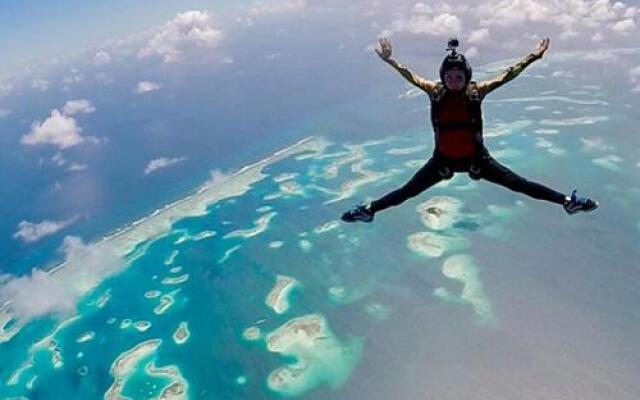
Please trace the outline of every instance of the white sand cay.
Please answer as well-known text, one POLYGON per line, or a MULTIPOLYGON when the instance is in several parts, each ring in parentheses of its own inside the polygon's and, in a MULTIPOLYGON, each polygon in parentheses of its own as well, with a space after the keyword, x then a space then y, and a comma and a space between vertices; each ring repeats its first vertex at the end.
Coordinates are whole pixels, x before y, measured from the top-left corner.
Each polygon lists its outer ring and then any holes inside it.
POLYGON ((295 178, 299 176, 299 172, 291 172, 289 173, 282 173, 278 175, 273 178, 274 182, 279 183, 289 180, 295 179, 295 178))
POLYGON ((167 379, 171 382, 163 388, 159 396, 154 399, 161 400, 185 400, 189 398, 188 393, 188 383, 184 378, 179 368, 173 365, 158 367, 155 365, 155 361, 150 361, 145 367, 145 371, 149 377, 159 377, 167 379))
POLYGON ((418 205, 416 209, 420 215, 423 222, 428 228, 438 231, 444 230, 449 228, 462 217, 460 209, 461 210, 463 206, 463 202, 453 197, 447 196, 436 196, 418 205))
POLYGON ((150 299, 156 298, 160 296, 163 293, 157 290, 150 290, 152 291, 147 291, 144 295, 145 298, 150 299))
POLYGON ((179 250, 172 250, 172 251, 167 257, 164 262, 164 264, 168 266, 169 265, 174 264, 172 263, 176 260, 175 259, 179 254, 179 250))
POLYGON ((443 255, 443 254, 462 250, 469 246, 469 241, 465 238, 461 236, 449 236, 437 233, 429 232, 417 232, 407 236, 407 245, 410 250, 422 255, 433 258, 437 258, 443 255))
POLYGON ((185 321, 181 321, 183 322, 180 322, 176 330, 173 335, 173 339, 176 344, 181 345, 187 342, 190 336, 190 332, 189 330, 188 323, 185 321))
POLYGON ((189 277, 189 273, 186 273, 176 277, 166 277, 162 279, 161 283, 164 285, 175 285, 183 283, 187 281, 189 277))
POLYGON ((284 195, 293 195, 302 196, 306 193, 305 192, 301 185, 296 182, 292 181, 287 181, 280 183, 279 188, 280 192, 284 195))
POLYGON ((151 322, 144 320, 140 320, 142 321, 136 321, 133 325, 136 330, 140 332, 145 332, 151 328, 152 326, 151 322))
POLYGON ((106 290, 96 301, 96 307, 101 308, 103 308, 108 302, 111 298, 111 292, 110 290, 106 290))
POLYGON ((236 245, 226 250, 222 257, 216 262, 219 264, 221 264, 227 261, 232 254, 241 248, 241 245, 236 245))
POLYGON ((262 334, 260 328, 255 326, 253 326, 246 328, 243 332, 243 336, 245 340, 251 341, 255 341, 261 338, 262 334))
MULTIPOLYGON (((130 398, 122 395, 122 390, 128 380, 135 374, 138 364, 147 358, 154 357, 163 340, 159 339, 152 339, 147 341, 140 343, 129 350, 120 354, 112 364, 110 371, 111 376, 115 379, 113 383, 104 395, 104 400, 121 400, 130 398)), ((160 400, 184 400, 188 399, 188 385, 178 368, 172 365, 161 367, 156 367, 154 360, 145 365, 145 371, 149 377, 158 377, 170 380, 169 384, 162 388, 159 396, 154 398, 160 400)))
POLYGON ((314 233, 319 234, 325 233, 334 229, 338 228, 340 225, 339 221, 335 220, 334 220, 327 222, 319 226, 314 228, 313 231, 314 233))
POLYGON ((325 383, 334 388, 341 386, 348 378, 361 356, 362 346, 361 341, 353 339, 346 343, 340 342, 329 329, 323 316, 319 314, 310 314, 290 320, 266 336, 267 350, 287 356, 295 357, 295 362, 272 371, 267 378, 268 388, 281 396, 297 396, 321 384, 325 383))
POLYGON ((285 312, 289 309, 289 301, 288 299, 289 295, 294 288, 300 286, 300 284, 296 279, 282 275, 277 275, 276 282, 273 288, 268 295, 265 301, 266 305, 274 310, 277 314, 281 314, 285 312))
POLYGON ((358 173, 360 177, 355 179, 348 180, 341 185, 338 196, 323 202, 325 205, 340 201, 344 199, 352 197, 357 191, 361 187, 392 175, 390 172, 377 172, 361 169, 358 173))
MULTIPOLYGON (((137 344, 132 348, 120 354, 114 361, 111 366, 110 371, 111 376, 117 380, 120 379, 125 379, 135 372, 135 367, 137 363, 151 355, 154 354, 161 344, 163 340, 159 339, 152 339, 137 344)), ((118 397, 113 397, 114 399, 118 397)))
POLYGON ((157 315, 161 315, 165 313, 167 309, 173 305, 175 301, 174 298, 173 292, 168 294, 163 295, 160 299, 160 303, 154 308, 153 312, 157 315))
POLYGON ((470 256, 462 254, 449 257, 444 263, 442 267, 442 273, 447 277, 460 282, 464 285, 462 292, 459 297, 463 300, 471 304, 475 312, 482 322, 488 322, 493 318, 489 301, 483 289, 479 274, 479 270, 470 256))
POLYGON ((90 331, 81 335, 76 339, 76 343, 82 343, 90 341, 94 339, 95 337, 95 333, 94 331, 90 331))
POLYGON ((253 228, 237 230, 231 232, 227 234, 223 237, 225 239, 237 237, 250 238, 264 232, 268 227, 270 221, 278 212, 273 211, 261 215, 258 219, 254 221, 255 226, 253 228))

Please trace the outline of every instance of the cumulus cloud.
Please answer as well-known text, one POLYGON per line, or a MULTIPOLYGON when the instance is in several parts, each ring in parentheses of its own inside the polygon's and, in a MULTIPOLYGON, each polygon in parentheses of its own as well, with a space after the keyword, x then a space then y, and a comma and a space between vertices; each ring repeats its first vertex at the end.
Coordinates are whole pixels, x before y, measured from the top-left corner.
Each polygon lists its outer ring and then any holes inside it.
POLYGON ((636 25, 634 20, 632 18, 628 18, 617 22, 612 25, 611 29, 616 32, 622 34, 628 34, 636 29, 636 25))
POLYGON ((17 276, 6 274, 0 276, 0 305, 8 300, 10 313, 22 325, 32 319, 48 315, 68 315, 74 312, 78 300, 101 281, 119 271, 126 263, 116 255, 115 251, 105 243, 85 245, 80 238, 67 236, 61 249, 64 253, 65 257, 64 267, 53 273, 49 273, 40 269, 33 269, 31 275, 17 276))
POLYGON ((470 33, 468 38, 467 41, 469 44, 478 43, 482 43, 486 42, 489 37, 490 33, 489 29, 485 28, 480 28, 482 29, 475 30, 470 33))
POLYGON ((152 159, 147 165, 144 172, 146 176, 147 175, 159 169, 164 168, 178 163, 186 160, 186 157, 171 158, 161 157, 163 158, 152 159))
POLYGON ((95 55, 93 61, 95 65, 99 66, 103 65, 108 64, 111 62, 111 57, 109 53, 103 50, 99 50, 95 55))
POLYGON ((7 109, 0 109, 0 119, 5 117, 11 114, 12 112, 11 110, 7 109))
POLYGON ((596 34, 604 28, 609 27, 615 32, 625 34, 635 30, 636 26, 633 18, 637 12, 635 7, 628 7, 622 2, 607 0, 576 0, 564 1, 542 0, 492 0, 476 10, 480 26, 516 27, 528 22, 541 22, 550 23, 562 29, 560 38, 564 40, 579 38, 587 33, 596 41, 602 40, 602 36, 596 34))
POLYGON ((436 36, 443 35, 458 35, 463 29, 463 21, 455 15, 448 13, 444 13, 436 16, 426 15, 412 15, 408 17, 401 17, 393 20, 389 26, 381 32, 379 36, 385 37, 390 36, 396 32, 408 32, 416 34, 427 34, 436 36))
POLYGON ((18 230, 14 233, 13 237, 27 243, 35 242, 46 236, 52 235, 77 221, 78 217, 74 216, 65 220, 58 221, 44 220, 37 223, 22 220, 18 225, 18 230))
POLYGON ((135 93, 140 94, 149 92, 157 90, 161 87, 158 83, 150 81, 142 81, 137 84, 135 89, 135 93))
POLYGON ((95 107, 91 103, 91 102, 85 99, 81 99, 77 100, 73 100, 67 101, 63 107, 63 113, 67 115, 72 115, 80 113, 91 113, 95 112, 95 107))
POLYGON ((148 57, 154 55, 158 55, 162 57, 165 62, 174 62, 183 59, 185 53, 191 51, 202 48, 211 48, 217 46, 223 38, 223 33, 212 26, 209 14, 205 12, 197 11, 188 11, 177 15, 174 19, 165 23, 147 44, 139 53, 139 57, 148 57))
POLYGON ((81 136, 82 128, 78 126, 76 122, 73 118, 63 114, 57 109, 53 109, 49 117, 42 122, 36 120, 31 126, 31 131, 21 138, 21 143, 27 145, 50 144, 57 146, 61 149, 65 149, 83 143, 85 139, 81 136))
POLYGON ((85 142, 87 139, 96 140, 96 138, 87 138, 82 136, 82 129, 71 115, 79 113, 90 113, 95 111, 95 107, 87 100, 82 99, 68 101, 61 110, 53 109, 49 117, 42 122, 37 120, 32 123, 30 132, 21 138, 21 144, 28 145, 50 144, 56 146, 60 149, 65 149, 85 142))

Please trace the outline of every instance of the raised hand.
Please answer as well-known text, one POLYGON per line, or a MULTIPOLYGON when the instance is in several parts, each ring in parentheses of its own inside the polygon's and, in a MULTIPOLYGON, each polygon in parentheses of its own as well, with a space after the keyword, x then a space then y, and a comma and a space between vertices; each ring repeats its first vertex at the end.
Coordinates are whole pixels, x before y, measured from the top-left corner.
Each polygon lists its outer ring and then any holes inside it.
POLYGON ((539 58, 541 58, 547 50, 549 46, 549 39, 548 37, 544 37, 540 42, 537 49, 531 53, 535 55, 539 58))
POLYGON ((379 41, 380 46, 381 50, 375 49, 376 53, 384 60, 387 61, 391 56, 392 50, 390 41, 386 38, 380 38, 379 41))

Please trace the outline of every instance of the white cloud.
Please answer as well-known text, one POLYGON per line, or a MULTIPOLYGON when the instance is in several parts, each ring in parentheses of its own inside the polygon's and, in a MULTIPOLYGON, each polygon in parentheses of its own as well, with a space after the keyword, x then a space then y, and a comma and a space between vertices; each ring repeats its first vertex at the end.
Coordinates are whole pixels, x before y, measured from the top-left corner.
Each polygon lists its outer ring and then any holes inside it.
POLYGON ((44 122, 36 121, 32 123, 30 132, 21 138, 21 143, 27 145, 50 144, 58 146, 61 150, 83 143, 85 139, 81 136, 82 128, 77 125, 75 119, 61 113, 58 109, 53 109, 49 118, 48 117, 44 122))
POLYGON ((467 41, 469 44, 486 42, 489 37, 490 33, 489 29, 485 28, 481 28, 470 33, 468 38, 467 41))
POLYGON ((91 103, 91 102, 85 99, 80 99, 74 100, 67 101, 63 107, 63 113, 67 115, 73 115, 79 113, 91 113, 95 112, 95 107, 91 103))
POLYGON ((627 34, 632 31, 636 29, 636 25, 633 19, 632 18, 628 18, 619 21, 612 25, 611 29, 616 32, 622 34, 627 34))
POLYGON ((103 50, 99 50, 95 55, 93 60, 94 64, 98 66, 108 64, 111 62, 111 57, 109 53, 103 50))
POLYGON ((162 26, 157 33, 139 53, 139 57, 146 57, 156 55, 163 57, 164 62, 173 62, 181 60, 186 52, 192 51, 201 48, 209 48, 217 46, 221 41, 223 37, 223 33, 219 30, 215 29, 211 24, 209 13, 198 11, 189 11, 177 15, 173 20, 169 21, 162 26))
POLYGON ((26 243, 35 242, 46 236, 53 234, 70 225, 77 221, 78 217, 75 216, 68 219, 59 221, 44 220, 37 223, 22 220, 18 225, 18 230, 14 233, 13 237, 26 243))
POLYGON ((579 39, 583 37, 590 37, 596 42, 603 40, 602 33, 607 26, 615 32, 626 34, 635 29, 636 25, 633 19, 637 13, 636 7, 628 7, 623 3, 606 0, 490 0, 482 6, 477 8, 476 15, 480 26, 509 27, 527 27, 526 23, 552 24, 561 29, 560 38, 564 40, 579 39))
POLYGON ((230 64, 234 63, 235 60, 231 57, 226 57, 222 59, 221 58, 220 63, 225 64, 230 64))
POLYGON ((412 13, 421 13, 426 14, 433 13, 434 11, 432 7, 422 2, 417 2, 413 7, 412 13))
POLYGON ((0 109, 0 119, 5 117, 11 114, 12 112, 11 110, 7 109, 0 109))
POLYGON ((528 21, 544 21, 554 14, 549 6, 534 0, 497 0, 478 8, 477 10, 481 26, 498 26, 503 27, 516 26, 528 21))
POLYGON ((421 15, 413 15, 407 18, 403 16, 392 21, 390 25, 386 29, 381 32, 379 36, 385 37, 389 36, 395 32, 410 32, 416 34, 427 34, 436 36, 441 35, 457 35, 462 31, 463 23, 461 19, 454 15, 447 13, 435 16, 421 15))
POLYGON ((32 87, 39 90, 44 91, 48 90, 50 84, 47 80, 40 78, 34 78, 32 82, 32 87))
POLYGON ((161 87, 158 83, 149 81, 142 81, 137 84, 135 89, 135 93, 140 94, 149 92, 157 90, 161 87))
POLYGON ((95 111, 95 107, 87 100, 81 99, 79 100, 70 100, 63 106, 62 111, 57 109, 53 109, 50 116, 42 122, 37 120, 32 123, 30 132, 21 138, 21 144, 28 145, 51 144, 59 147, 59 149, 65 149, 82 143, 88 140, 94 143, 98 143, 101 141, 94 137, 83 137, 81 134, 83 130, 77 123, 75 119, 70 116, 79 113, 91 113, 95 111))
POLYGON ((186 160, 186 157, 171 158, 161 157, 163 158, 152 159, 147 165, 144 172, 146 176, 147 175, 159 169, 164 168, 183 161, 186 160))
POLYGON ((273 14, 291 12, 296 12, 305 9, 306 5, 306 0, 280 0, 278 1, 256 1, 251 7, 248 13, 249 16, 255 16, 267 14, 273 14))
POLYGON ((101 281, 117 272, 125 266, 125 262, 115 254, 112 248, 105 244, 85 245, 80 238, 70 236, 65 238, 62 248, 65 255, 64 267, 54 273, 49 273, 39 269, 33 269, 30 275, 17 277, 12 275, 0 275, 0 304, 9 301, 9 311, 21 326, 30 320, 50 314, 66 316, 74 312, 78 300, 92 289, 101 281))

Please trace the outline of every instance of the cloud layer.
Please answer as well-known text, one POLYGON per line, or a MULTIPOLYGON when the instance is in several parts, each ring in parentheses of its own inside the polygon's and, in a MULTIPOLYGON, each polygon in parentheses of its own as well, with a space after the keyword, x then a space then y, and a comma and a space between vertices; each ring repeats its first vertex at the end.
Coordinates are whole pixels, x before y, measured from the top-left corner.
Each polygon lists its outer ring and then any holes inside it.
POLYGON ((68 219, 59 221, 44 220, 37 223, 22 220, 18 225, 18 230, 14 233, 13 237, 27 243, 37 241, 46 236, 51 235, 72 224, 79 218, 75 216, 68 219))
POLYGON ((67 315, 74 312, 78 300, 101 281, 115 273, 125 266, 124 261, 118 257, 112 249, 105 245, 86 245, 77 237, 70 236, 65 238, 62 250, 65 255, 65 264, 62 269, 52 274, 39 269, 33 269, 31 275, 17 277, 9 274, 0 275, 0 304, 10 300, 10 309, 13 316, 22 324, 36 318, 48 315, 67 315))
POLYGON ((214 47, 220 43, 223 38, 222 32, 214 28, 212 24, 208 13, 200 11, 189 11, 179 14, 173 19, 164 24, 155 35, 139 53, 139 57, 148 57, 154 55, 158 55, 162 57, 165 62, 174 62, 182 59, 185 53, 203 48, 209 48, 214 47))

